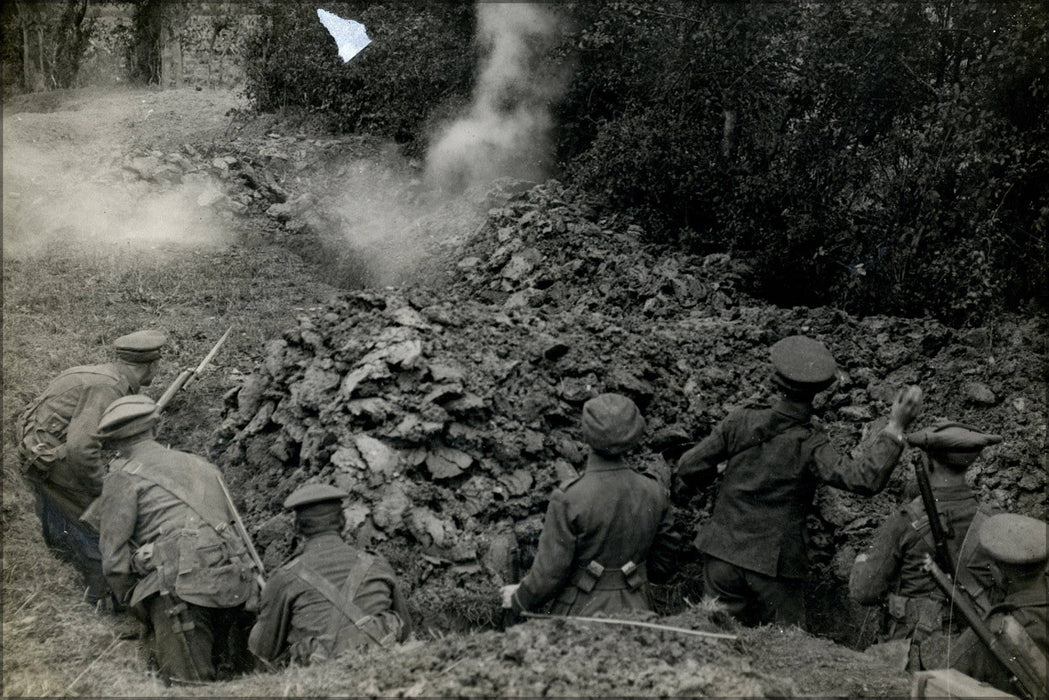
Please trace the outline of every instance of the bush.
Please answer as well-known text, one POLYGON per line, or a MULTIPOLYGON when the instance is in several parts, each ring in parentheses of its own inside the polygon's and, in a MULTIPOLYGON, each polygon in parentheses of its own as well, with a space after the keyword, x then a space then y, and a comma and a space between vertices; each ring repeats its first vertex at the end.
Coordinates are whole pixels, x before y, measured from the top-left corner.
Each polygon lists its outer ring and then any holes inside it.
MULTIPOLYGON (((558 6, 563 41, 549 51, 543 70, 574 66, 574 75, 563 94, 549 101, 557 121, 556 149, 561 179, 582 186, 640 217, 653 240, 682 246, 699 253, 728 252, 746 259, 755 272, 754 287, 772 301, 786 305, 833 304, 857 313, 931 314, 957 324, 975 322, 1001 308, 1018 308, 1031 299, 1046 307, 1048 191, 1043 187, 1049 168, 1049 8, 1034 2, 821 3, 805 4, 661 1, 573 3, 558 6)), ((252 44, 248 93, 259 110, 298 105, 330 115, 335 127, 397 139, 419 154, 439 116, 468 101, 476 59, 472 7, 464 3, 336 3, 333 12, 364 21, 376 43, 344 67, 310 5, 270 4, 271 28, 252 44)))
POLYGON ((331 12, 363 23, 373 43, 345 65, 338 56, 335 43, 317 17, 315 4, 281 3, 267 6, 271 21, 249 45, 247 94, 256 108, 266 112, 297 105, 328 115, 334 127, 349 132, 366 131, 420 148, 422 131, 432 110, 453 96, 468 95, 474 63, 472 6, 464 2, 434 3, 391 3, 341 2, 325 7, 331 12))

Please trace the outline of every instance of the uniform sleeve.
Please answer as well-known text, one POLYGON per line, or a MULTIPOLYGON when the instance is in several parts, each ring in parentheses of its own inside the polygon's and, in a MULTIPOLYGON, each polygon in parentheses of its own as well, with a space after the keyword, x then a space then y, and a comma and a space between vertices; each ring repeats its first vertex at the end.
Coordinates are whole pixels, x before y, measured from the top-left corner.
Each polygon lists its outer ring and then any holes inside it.
POLYGON ((730 456, 727 437, 729 420, 727 417, 703 440, 683 454, 678 460, 674 475, 673 486, 674 494, 690 495, 707 485, 715 475, 717 465, 730 456))
POLYGON ((398 584, 391 566, 378 557, 354 596, 353 603, 372 618, 366 623, 368 631, 378 639, 393 638, 403 642, 410 630, 410 622, 403 597, 398 589, 398 584))
POLYGON ((903 444, 883 431, 875 438, 873 443, 866 448, 860 458, 851 460, 843 456, 831 445, 828 436, 822 431, 818 431, 810 438, 813 451, 813 467, 817 476, 828 485, 864 495, 873 495, 882 491, 888 482, 903 450, 903 444))
POLYGON ((549 503, 535 558, 529 571, 512 597, 513 609, 518 611, 535 609, 562 589, 573 572, 571 568, 575 557, 576 540, 571 528, 567 498, 562 490, 554 490, 549 503))
POLYGON ((100 442, 96 436, 99 421, 104 410, 114 401, 120 397, 120 393, 112 386, 104 385, 95 385, 87 388, 76 408, 68 426, 65 446, 66 458, 71 465, 79 468, 85 487, 89 489, 92 496, 96 496, 101 492, 104 467, 100 442))
POLYGON ((667 504, 651 547, 647 557, 647 567, 648 577, 651 582, 659 584, 664 583, 670 579, 680 565, 680 558, 684 544, 681 535, 675 528, 676 520, 672 506, 667 504))
POLYGON ((132 542, 138 517, 138 490, 134 479, 122 471, 115 471, 106 477, 97 506, 99 514, 99 548, 102 559, 102 570, 118 598, 122 600, 135 584, 136 577, 132 568, 132 559, 134 546, 132 542))
POLYGON ((275 662, 284 654, 287 644, 287 636, 291 626, 293 595, 292 597, 288 578, 279 570, 266 584, 262 589, 257 620, 250 632, 248 642, 249 650, 257 657, 267 662, 275 662))
POLYGON ((902 554, 899 544, 908 524, 907 519, 897 512, 876 531, 871 546, 868 551, 858 557, 852 568, 849 581, 850 596, 857 602, 864 605, 874 605, 880 603, 894 582, 898 578, 902 564, 902 554))

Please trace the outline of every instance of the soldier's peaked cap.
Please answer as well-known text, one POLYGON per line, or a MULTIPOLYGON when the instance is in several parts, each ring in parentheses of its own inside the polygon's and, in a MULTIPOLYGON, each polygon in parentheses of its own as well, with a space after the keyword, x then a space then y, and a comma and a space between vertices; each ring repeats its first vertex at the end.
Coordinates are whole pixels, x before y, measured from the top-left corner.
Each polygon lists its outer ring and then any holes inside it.
POLYGON ((998 435, 983 433, 971 426, 960 423, 944 421, 906 436, 909 444, 931 453, 978 453, 987 446, 1002 443, 1002 437, 998 435))
POLYGON ((296 509, 322 502, 341 500, 348 497, 348 493, 334 486, 314 483, 301 486, 291 493, 285 500, 283 506, 288 509, 296 509))
POLYGON ((103 411, 97 430, 97 435, 100 439, 109 440, 126 438, 142 433, 156 425, 159 418, 156 413, 156 403, 149 397, 139 393, 119 398, 113 402, 103 411))
POLYGON ((838 367, 833 356, 822 342, 803 335, 796 335, 784 338, 773 344, 770 350, 770 357, 775 373, 777 381, 786 387, 802 390, 821 390, 833 383, 838 367))
POLYGON ((1047 550, 1047 523, 1033 518, 1017 514, 1004 513, 991 516, 982 524, 979 534, 979 543, 994 560, 1005 563, 1019 565, 1028 565, 1041 563, 1049 559, 1049 550, 1047 550))
POLYGON ((134 363, 147 363, 159 359, 161 355, 161 349, 167 342, 166 334, 158 330, 141 330, 117 338, 113 343, 116 355, 120 359, 134 363))

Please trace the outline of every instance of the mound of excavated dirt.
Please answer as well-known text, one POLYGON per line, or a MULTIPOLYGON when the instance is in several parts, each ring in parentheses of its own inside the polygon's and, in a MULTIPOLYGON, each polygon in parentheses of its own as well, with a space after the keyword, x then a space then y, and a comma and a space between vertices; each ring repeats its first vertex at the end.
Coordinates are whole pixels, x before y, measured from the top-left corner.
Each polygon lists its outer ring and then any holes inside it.
MULTIPOLYGON (((795 629, 760 628, 740 631, 729 625, 737 640, 702 638, 676 632, 556 619, 531 620, 505 630, 411 642, 395 649, 352 652, 331 664, 286 670, 281 678, 287 695, 312 695, 404 697, 489 696, 512 697, 684 697, 775 697, 798 696, 902 697, 910 689, 907 675, 878 659, 808 635, 795 629)), ((726 632, 699 608, 692 608, 658 623, 690 630, 726 632)), ((210 687, 213 693, 249 695, 265 690, 260 677, 251 677, 210 687)))
MULTIPOLYGON (((529 566, 550 489, 582 467, 585 451, 576 425, 583 401, 605 390, 632 396, 648 418, 647 442, 633 456, 639 467, 667 474, 666 461, 703 435, 733 407, 767 395, 767 347, 780 337, 802 332, 824 340, 841 362, 841 382, 818 403, 833 439, 847 450, 879 429, 895 391, 907 383, 921 384, 928 394, 923 424, 938 416, 965 421, 1006 437, 971 472, 982 495, 1001 507, 1045 518, 1045 465, 1039 458, 1045 439, 1044 326, 1008 318, 989 328, 961 332, 926 319, 856 318, 832 309, 782 309, 756 304, 737 290, 741 267, 722 256, 705 260, 672 258, 638 243, 635 229, 619 230, 553 183, 505 197, 471 239, 463 241, 456 272, 440 287, 372 290, 348 295, 306 316, 267 347, 266 360, 234 395, 212 448, 241 499, 268 566, 275 565, 291 552, 290 518, 279 506, 289 492, 308 479, 335 483, 354 495, 347 512, 348 535, 360 545, 384 552, 405 576, 425 625, 447 630, 489 624, 498 617, 494 590, 529 566)), ((841 589, 853 556, 908 488, 907 459, 883 494, 871 500, 823 488, 810 522, 816 595, 830 614, 814 613, 817 627, 856 644, 865 609, 843 614, 841 589)), ((682 506, 688 525, 703 521, 711 504, 711 491, 682 506)))

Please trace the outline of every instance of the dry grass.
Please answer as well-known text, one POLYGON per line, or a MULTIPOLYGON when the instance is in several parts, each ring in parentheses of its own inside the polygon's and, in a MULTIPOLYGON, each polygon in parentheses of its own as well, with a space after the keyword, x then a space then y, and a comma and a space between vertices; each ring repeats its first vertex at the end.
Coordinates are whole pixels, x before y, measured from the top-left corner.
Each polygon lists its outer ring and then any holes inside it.
POLYGON ((213 250, 90 248, 55 243, 19 260, 5 259, 3 266, 3 458, 3 694, 8 695, 57 695, 136 696, 184 694, 188 688, 166 688, 149 674, 138 641, 117 639, 132 628, 130 621, 101 618, 83 601, 74 569, 55 559, 43 545, 31 498, 19 474, 14 447, 14 428, 19 412, 57 373, 70 366, 108 360, 108 341, 137 328, 155 327, 168 331, 172 343, 160 375, 148 392, 155 397, 180 369, 194 365, 229 324, 235 331, 205 378, 173 403, 162 429, 162 438, 199 453, 221 410, 221 397, 261 356, 264 343, 294 323, 296 313, 323 302, 333 290, 317 283, 299 259, 275 248, 213 250))

